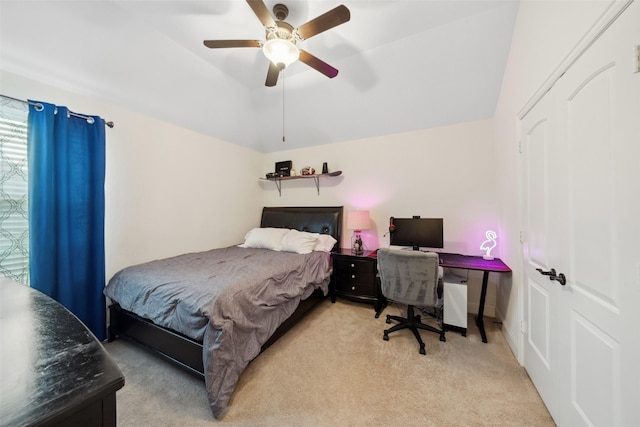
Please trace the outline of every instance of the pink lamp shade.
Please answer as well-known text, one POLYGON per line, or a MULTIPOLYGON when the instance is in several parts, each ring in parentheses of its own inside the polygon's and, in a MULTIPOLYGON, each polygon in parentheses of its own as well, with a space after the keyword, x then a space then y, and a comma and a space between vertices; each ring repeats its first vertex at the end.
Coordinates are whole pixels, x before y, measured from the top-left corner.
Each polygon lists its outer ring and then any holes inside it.
POLYGON ((371 226, 369 211, 352 211, 348 212, 347 219, 347 228, 354 230, 360 230, 369 229, 371 226))

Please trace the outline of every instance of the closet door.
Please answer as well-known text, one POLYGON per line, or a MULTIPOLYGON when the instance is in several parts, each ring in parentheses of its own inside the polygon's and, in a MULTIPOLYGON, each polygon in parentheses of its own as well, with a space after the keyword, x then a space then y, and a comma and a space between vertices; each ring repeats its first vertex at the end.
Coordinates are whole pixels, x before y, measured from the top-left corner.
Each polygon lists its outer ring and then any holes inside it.
POLYGON ((559 307, 560 369, 563 378, 560 390, 560 425, 622 426, 640 424, 639 407, 640 397, 640 344, 638 328, 640 324, 640 175, 640 73, 634 71, 634 46, 640 45, 640 4, 636 0, 565 74, 556 85, 563 123, 560 139, 569 181, 562 184, 567 196, 559 201, 560 215, 567 227, 561 238, 566 241, 555 267, 567 275, 567 285, 562 287, 559 307))
POLYGON ((557 164, 562 155, 558 152, 560 145, 558 141, 559 127, 555 92, 551 91, 527 115, 521 122, 521 148, 523 152, 524 190, 526 204, 524 216, 524 234, 526 241, 523 254, 525 278, 524 330, 525 334, 524 351, 525 368, 554 419, 558 419, 559 380, 558 317, 559 312, 560 288, 557 282, 549 280, 549 276, 539 273, 550 271, 557 262, 562 240, 555 238, 562 234, 563 230, 558 222, 557 209, 553 201, 562 196, 557 184, 567 179, 563 176, 565 169, 557 164))
POLYGON ((556 422, 562 426, 615 426, 640 425, 640 335, 637 330, 640 322, 640 181, 640 73, 634 71, 634 47, 640 44, 640 4, 636 0, 594 43, 570 68, 542 100, 521 122, 527 189, 525 196, 525 324, 525 366, 556 422), (566 278, 565 284, 541 274, 538 268, 545 272, 553 270, 566 278))

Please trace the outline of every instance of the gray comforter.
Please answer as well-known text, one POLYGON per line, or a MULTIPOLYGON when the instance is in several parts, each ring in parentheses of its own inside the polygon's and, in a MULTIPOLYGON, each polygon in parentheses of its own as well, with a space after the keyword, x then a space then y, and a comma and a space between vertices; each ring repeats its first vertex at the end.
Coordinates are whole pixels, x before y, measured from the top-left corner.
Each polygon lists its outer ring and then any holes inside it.
POLYGON ((164 327, 169 328, 203 342, 203 358, 207 393, 212 412, 216 418, 224 413, 240 375, 250 361, 258 355, 262 346, 282 322, 292 314, 301 300, 307 297, 317 288, 322 288, 327 295, 330 276, 330 257, 328 253, 314 252, 306 255, 232 246, 203 252, 182 255, 126 268, 115 274, 106 287, 104 293, 123 308, 164 327))

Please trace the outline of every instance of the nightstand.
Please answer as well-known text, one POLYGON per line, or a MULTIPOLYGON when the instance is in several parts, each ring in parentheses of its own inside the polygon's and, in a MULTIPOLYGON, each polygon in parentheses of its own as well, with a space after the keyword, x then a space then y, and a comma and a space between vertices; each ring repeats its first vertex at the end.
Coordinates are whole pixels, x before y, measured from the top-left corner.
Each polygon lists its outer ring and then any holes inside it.
POLYGON ((350 248, 343 248, 332 254, 333 266, 333 275, 331 297, 334 303, 337 295, 355 301, 369 303, 373 304, 376 311, 375 317, 378 317, 386 305, 386 300, 381 292, 379 278, 377 272, 377 258, 368 256, 374 251, 366 251, 361 255, 357 255, 353 254, 350 248))

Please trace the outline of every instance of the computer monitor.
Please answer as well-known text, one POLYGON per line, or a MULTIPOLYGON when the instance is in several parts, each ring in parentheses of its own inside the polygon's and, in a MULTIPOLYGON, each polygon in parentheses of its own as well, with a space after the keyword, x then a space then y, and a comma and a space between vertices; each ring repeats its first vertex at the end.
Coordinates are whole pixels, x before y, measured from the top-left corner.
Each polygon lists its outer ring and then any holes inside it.
POLYGON ((411 218, 400 218, 390 217, 390 245, 397 246, 405 246, 412 247, 415 251, 421 248, 443 248, 443 218, 420 218, 418 215, 411 218))

